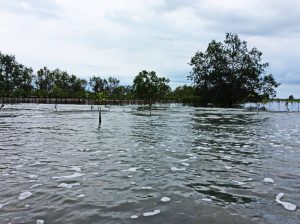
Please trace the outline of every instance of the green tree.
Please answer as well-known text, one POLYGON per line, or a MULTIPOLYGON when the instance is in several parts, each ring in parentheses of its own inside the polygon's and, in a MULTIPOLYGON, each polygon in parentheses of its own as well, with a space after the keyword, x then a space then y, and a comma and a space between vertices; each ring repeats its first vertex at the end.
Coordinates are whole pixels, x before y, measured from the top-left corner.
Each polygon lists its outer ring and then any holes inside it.
POLYGON ((183 103, 195 104, 196 105, 200 104, 201 97, 197 96, 197 92, 195 87, 193 86, 184 85, 182 86, 178 86, 173 92, 173 97, 174 99, 179 101, 183 103))
POLYGON ((18 63, 13 55, 8 55, 2 54, 0 51, 0 95, 5 96, 30 96, 33 89, 32 82, 33 74, 33 70, 23 65, 18 63))
POLYGON ((100 77, 98 77, 94 76, 90 78, 89 83, 90 86, 92 90, 92 92, 97 93, 103 92, 105 89, 107 85, 107 80, 103 79, 100 77))
POLYGON ((267 63, 262 63, 262 53, 255 48, 248 50, 246 42, 240 40, 237 34, 227 33, 224 43, 213 41, 209 44, 205 52, 198 51, 191 59, 190 64, 192 66, 192 70, 187 78, 193 81, 201 98, 204 103, 213 103, 220 106, 232 107, 235 104, 242 103, 246 101, 260 101, 266 98, 275 97, 276 95, 274 88, 279 86, 279 85, 271 74, 266 75, 266 68, 270 65, 267 63))
POLYGON ((106 89, 107 93, 109 96, 110 97, 115 99, 117 96, 117 90, 119 86, 120 80, 117 80, 119 79, 113 77, 109 77, 107 81, 107 84, 106 89))
POLYGON ((47 97, 52 90, 54 85, 54 78, 53 73, 46 67, 42 67, 44 68, 39 69, 36 74, 35 79, 36 95, 40 97, 47 97))
POLYGON ((171 90, 171 89, 168 84, 170 80, 164 77, 158 77, 154 71, 149 72, 144 70, 143 70, 136 76, 133 82, 133 91, 136 97, 140 98, 138 99, 148 100, 150 105, 150 107, 153 101, 163 99, 171 90))

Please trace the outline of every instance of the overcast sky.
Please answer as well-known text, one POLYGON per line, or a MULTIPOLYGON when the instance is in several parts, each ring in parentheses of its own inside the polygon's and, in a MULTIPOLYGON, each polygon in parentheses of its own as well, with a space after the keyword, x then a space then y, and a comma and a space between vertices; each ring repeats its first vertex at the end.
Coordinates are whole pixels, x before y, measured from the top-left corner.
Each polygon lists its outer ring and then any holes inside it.
POLYGON ((35 71, 45 65, 51 69, 59 68, 77 75, 82 78, 87 78, 93 75, 98 75, 102 77, 115 76, 124 84, 131 84, 134 77, 140 70, 154 70, 159 74, 170 78, 172 87, 190 83, 186 78, 192 68, 187 64, 197 50, 204 51, 211 40, 223 41, 227 32, 237 33, 241 39, 248 41, 248 48, 256 47, 263 52, 263 61, 271 63, 268 72, 272 73, 282 85, 277 91, 279 97, 287 97, 292 94, 300 99, 300 0, 294 0, 162 0, 0 0, 0 52, 7 54, 14 54, 18 62, 32 67, 35 71))

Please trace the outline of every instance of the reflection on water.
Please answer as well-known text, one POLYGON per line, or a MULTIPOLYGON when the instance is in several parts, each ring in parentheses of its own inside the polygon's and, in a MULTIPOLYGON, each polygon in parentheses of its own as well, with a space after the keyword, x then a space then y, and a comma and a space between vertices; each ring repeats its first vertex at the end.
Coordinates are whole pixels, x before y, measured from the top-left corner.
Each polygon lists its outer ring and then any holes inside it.
POLYGON ((153 116, 129 106, 104 108, 102 112, 102 126, 98 129, 98 112, 87 105, 59 105, 57 113, 52 105, 22 105, 7 105, 0 113, 0 216, 4 223, 35 223, 39 218, 48 223, 280 223, 297 223, 300 218, 299 211, 288 211, 274 201, 279 192, 285 193, 284 200, 299 206, 300 163, 300 113, 272 113, 262 112, 258 114, 241 110, 184 107, 179 105, 173 105, 162 110, 153 111, 153 116), (23 200, 19 199, 20 195, 29 195, 29 191, 33 195, 23 200), (168 202, 161 202, 162 197, 171 198, 168 202), (265 177, 272 179, 274 183, 264 181, 265 177))

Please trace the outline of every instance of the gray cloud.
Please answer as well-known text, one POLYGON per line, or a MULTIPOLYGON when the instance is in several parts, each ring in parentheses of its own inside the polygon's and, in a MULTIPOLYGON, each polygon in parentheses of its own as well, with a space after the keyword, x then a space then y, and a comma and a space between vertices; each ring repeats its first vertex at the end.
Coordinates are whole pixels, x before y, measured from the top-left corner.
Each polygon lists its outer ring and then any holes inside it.
POLYGON ((61 9, 57 3, 53 0, 10 0, 8 1, 2 0, 0 10, 6 10, 16 14, 19 14, 34 15, 42 19, 49 18, 59 18, 61 15, 61 9))
POLYGON ((280 0, 254 0, 250 1, 234 0, 162 0, 158 1, 120 0, 71 0, 0 0, 1 31, 0 50, 4 52, 12 53, 24 60, 26 64, 35 68, 42 65, 47 64, 67 70, 83 77, 89 74, 114 74, 128 84, 141 69, 153 70, 170 78, 172 86, 189 83, 186 78, 191 68, 187 63, 196 51, 204 51, 211 40, 224 41, 226 31, 239 34, 240 38, 247 41, 249 48, 255 46, 264 53, 263 59, 270 64, 269 70, 282 85, 279 93, 284 94, 288 91, 288 87, 293 86, 293 92, 299 85, 300 69, 298 65, 300 58, 300 5, 297 0, 284 1, 280 0))

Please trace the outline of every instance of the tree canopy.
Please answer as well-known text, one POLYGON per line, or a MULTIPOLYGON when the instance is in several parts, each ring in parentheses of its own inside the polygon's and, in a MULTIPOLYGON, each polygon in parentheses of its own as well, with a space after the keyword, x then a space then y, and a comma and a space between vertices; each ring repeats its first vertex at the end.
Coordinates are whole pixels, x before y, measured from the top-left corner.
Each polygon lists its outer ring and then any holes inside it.
POLYGON ((213 103, 216 105, 230 107, 235 104, 242 103, 246 101, 261 101, 266 98, 274 97, 277 95, 274 89, 280 85, 275 80, 272 74, 266 75, 266 68, 270 65, 267 63, 262 63, 262 54, 258 49, 254 48, 248 50, 246 42, 240 40, 237 34, 227 33, 224 43, 218 42, 214 40, 210 42, 205 52, 198 51, 191 59, 189 64, 193 67, 188 79, 192 80, 204 104, 205 103, 213 103))
POLYGON ((170 86, 168 85, 169 81, 170 80, 164 77, 158 77, 154 71, 150 71, 150 72, 143 70, 136 76, 133 82, 133 91, 136 97, 140 99, 148 100, 151 105, 151 101, 163 99, 171 90, 170 86))
POLYGON ((14 96, 30 96, 31 93, 33 88, 32 87, 31 83, 33 78, 33 70, 23 65, 18 63, 13 55, 8 55, 2 54, 0 51, 0 95, 7 96, 11 95, 14 96))

